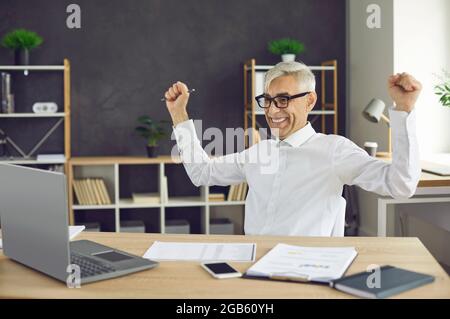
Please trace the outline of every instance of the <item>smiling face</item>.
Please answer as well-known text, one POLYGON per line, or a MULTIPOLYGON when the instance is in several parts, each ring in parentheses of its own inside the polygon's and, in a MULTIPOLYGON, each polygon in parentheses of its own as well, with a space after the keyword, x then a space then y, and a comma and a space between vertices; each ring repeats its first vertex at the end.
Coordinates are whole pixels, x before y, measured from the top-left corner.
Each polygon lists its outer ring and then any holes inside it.
MULTIPOLYGON (((277 135, 280 140, 283 140, 306 125, 308 113, 312 110, 317 100, 317 96, 315 92, 311 92, 311 93, 303 97, 290 100, 287 108, 282 109, 276 108, 272 101, 270 108, 265 109, 265 116, 273 134, 277 135)), ((266 94, 272 97, 275 97, 279 95, 285 95, 292 96, 306 91, 300 91, 300 86, 295 77, 291 75, 284 76, 281 76, 272 80, 266 94)))

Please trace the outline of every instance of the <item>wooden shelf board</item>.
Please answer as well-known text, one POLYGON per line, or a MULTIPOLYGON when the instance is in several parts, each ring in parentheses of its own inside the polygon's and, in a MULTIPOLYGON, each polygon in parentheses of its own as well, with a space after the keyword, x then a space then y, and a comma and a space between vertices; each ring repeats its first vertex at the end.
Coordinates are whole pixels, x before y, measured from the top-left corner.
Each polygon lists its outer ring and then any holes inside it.
POLYGON ((218 202, 213 201, 209 201, 208 204, 210 206, 236 206, 245 205, 245 201, 222 201, 218 202))
POLYGON ((161 156, 154 158, 143 157, 137 156, 107 156, 103 157, 72 157, 69 164, 78 166, 89 165, 110 165, 117 164, 128 165, 151 164, 158 164, 162 163, 169 164, 174 164, 181 163, 181 160, 178 158, 173 158, 170 156, 161 156))
POLYGON ((0 163, 12 164, 23 165, 62 165, 66 163, 66 161, 38 161, 34 158, 30 159, 16 158, 12 159, 0 159, 0 163))
POLYGON ((185 197, 170 197, 167 203, 164 204, 165 207, 179 207, 200 206, 206 206, 206 202, 199 196, 189 196, 185 197))
POLYGON ((0 70, 15 71, 64 71, 65 67, 64 65, 29 65, 25 66, 9 65, 0 65, 0 70))
MULTIPOLYGON (((332 66, 308 66, 310 70, 315 71, 334 71, 336 67, 332 66)), ((274 67, 276 65, 255 65, 255 71, 267 71, 274 67)), ((252 68, 247 68, 247 70, 250 70, 252 68)))
POLYGON ((60 112, 56 113, 47 113, 49 114, 41 113, 17 113, 1 114, 0 112, 0 118, 34 118, 32 117, 39 118, 46 118, 61 117, 65 117, 66 115, 66 113, 60 112))
POLYGON ((160 203, 135 203, 134 204, 133 199, 129 198, 119 199, 119 208, 158 208, 162 206, 160 203))
POLYGON ((115 205, 82 205, 76 204, 78 205, 74 205, 71 207, 75 210, 86 210, 103 209, 115 209, 115 205))

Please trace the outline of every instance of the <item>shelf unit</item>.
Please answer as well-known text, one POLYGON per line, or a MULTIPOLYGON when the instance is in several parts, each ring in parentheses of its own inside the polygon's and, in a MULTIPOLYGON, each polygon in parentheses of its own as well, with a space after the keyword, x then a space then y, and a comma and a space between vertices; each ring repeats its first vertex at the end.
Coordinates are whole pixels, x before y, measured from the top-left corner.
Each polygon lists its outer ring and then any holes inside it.
MULTIPOLYGON (((321 73, 321 95, 320 97, 321 109, 310 112, 309 115, 315 117, 321 117, 322 125, 322 132, 326 134, 326 116, 333 116, 333 133, 338 134, 338 92, 337 88, 338 70, 337 60, 323 61, 320 66, 309 66, 310 70, 321 73), (327 102, 326 98, 327 89, 326 72, 332 72, 333 79, 332 88, 333 102, 327 102)), ((244 83, 244 129, 247 135, 250 128, 254 131, 260 126, 256 118, 257 116, 264 115, 264 110, 259 107, 255 101, 256 91, 256 74, 259 73, 265 74, 269 70, 275 66, 273 65, 257 65, 255 59, 250 59, 244 63, 243 69, 244 83)), ((256 135, 252 133, 252 144, 256 143, 256 135)), ((245 145, 248 146, 249 142, 246 137, 245 145)))
MULTIPOLYGON (((161 197, 162 181, 167 165, 177 165, 181 164, 180 158, 173 158, 169 156, 160 156, 156 158, 136 157, 117 157, 74 157, 70 159, 68 173, 70 216, 69 215, 70 224, 73 225, 75 221, 75 215, 78 211, 99 210, 114 210, 115 231, 120 232, 120 225, 121 209, 136 209, 151 208, 159 210, 159 229, 161 233, 165 232, 166 208, 200 207, 201 211, 201 232, 209 235, 211 211, 217 207, 237 207, 242 215, 244 211, 245 201, 226 201, 218 202, 208 201, 209 191, 209 187, 204 186, 200 187, 200 196, 176 197, 169 197, 167 202, 164 202, 162 196, 159 203, 138 204, 133 202, 131 198, 122 198, 120 192, 120 180, 119 167, 127 165, 152 165, 157 167, 158 173, 158 191, 161 197), (110 205, 78 205, 74 203, 72 184, 73 179, 87 177, 99 177, 103 178, 113 203, 110 205)), ((170 181, 168 187, 170 190, 170 181)))
MULTIPOLYGON (((9 143, 21 157, 8 158, 0 161, 6 163, 22 165, 48 165, 59 164, 64 165, 65 172, 68 173, 68 167, 67 163, 70 159, 71 155, 71 125, 70 120, 71 114, 70 110, 71 104, 70 80, 71 76, 70 61, 65 58, 63 65, 29 65, 25 66, 5 65, 0 65, 0 71, 10 71, 15 72, 22 71, 26 74, 31 71, 48 72, 63 72, 63 87, 64 111, 52 114, 19 113, 9 113, 11 114, 0 113, 0 119, 22 119, 45 118, 53 118, 57 119, 56 123, 48 130, 32 149, 28 154, 19 147, 11 138, 7 138, 9 143), (65 162, 49 162, 37 161, 33 156, 38 150, 54 132, 60 125, 64 125, 64 148, 65 162)), ((7 133, 1 129, 0 132, 7 133)))
POLYGON ((0 118, 31 118, 35 117, 42 118, 63 117, 67 116, 66 115, 66 113, 60 112, 57 113, 47 114, 26 113, 14 113, 8 114, 0 113, 0 118))

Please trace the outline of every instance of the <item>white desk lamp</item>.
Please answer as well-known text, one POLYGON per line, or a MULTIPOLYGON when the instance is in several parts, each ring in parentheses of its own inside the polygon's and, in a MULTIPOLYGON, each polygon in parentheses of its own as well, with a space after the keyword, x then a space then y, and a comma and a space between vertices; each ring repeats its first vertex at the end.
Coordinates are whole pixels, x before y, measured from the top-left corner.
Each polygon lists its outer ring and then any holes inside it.
POLYGON ((377 156, 384 157, 392 157, 392 139, 390 121, 388 117, 384 115, 384 111, 386 107, 385 103, 381 100, 376 98, 371 100, 371 101, 363 111, 363 116, 368 120, 374 123, 378 123, 383 120, 388 126, 388 153, 378 153, 377 156))

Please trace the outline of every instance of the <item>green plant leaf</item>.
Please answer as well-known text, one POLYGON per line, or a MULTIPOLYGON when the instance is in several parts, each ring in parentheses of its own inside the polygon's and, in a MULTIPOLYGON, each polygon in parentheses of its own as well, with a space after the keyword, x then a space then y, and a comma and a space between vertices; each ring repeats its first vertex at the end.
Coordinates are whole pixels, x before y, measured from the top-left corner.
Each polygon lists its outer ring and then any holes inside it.
POLYGON ((14 50, 25 49, 31 50, 39 46, 43 43, 43 39, 39 35, 34 32, 24 29, 16 29, 3 36, 2 40, 2 46, 6 48, 14 50))
POLYGON ((138 122, 142 124, 149 125, 153 125, 153 123, 152 119, 148 116, 141 116, 138 118, 138 122))
POLYGON ((152 120, 149 116, 145 115, 138 117, 138 122, 143 125, 135 128, 136 132, 147 140, 147 145, 152 146, 156 146, 161 139, 166 136, 166 132, 162 124, 169 123, 165 119, 158 122, 152 120))
POLYGON ((268 43, 268 49, 271 53, 276 55, 289 54, 294 54, 296 55, 304 52, 305 48, 304 44, 296 40, 288 38, 282 38, 284 39, 275 40, 268 43))

